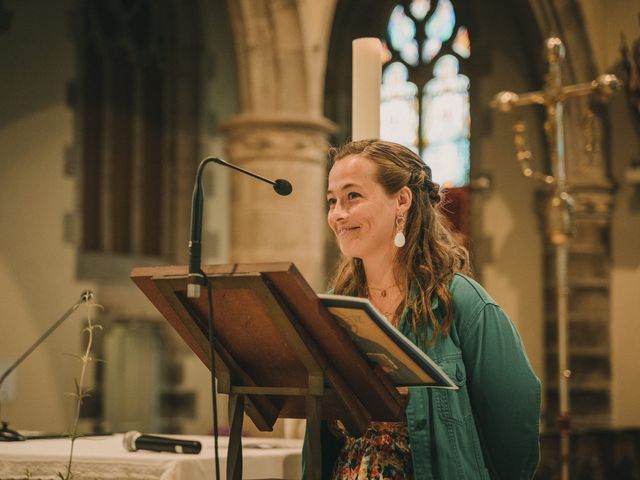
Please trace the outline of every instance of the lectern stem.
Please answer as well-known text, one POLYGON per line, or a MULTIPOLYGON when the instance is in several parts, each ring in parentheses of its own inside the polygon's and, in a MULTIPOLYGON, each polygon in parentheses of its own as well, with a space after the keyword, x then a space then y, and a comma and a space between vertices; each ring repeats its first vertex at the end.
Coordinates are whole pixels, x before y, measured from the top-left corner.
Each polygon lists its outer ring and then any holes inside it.
POLYGON ((232 395, 229 396, 229 421, 230 429, 227 459, 227 480, 242 480, 242 446, 241 442, 244 411, 244 395, 232 395))
POLYGON ((307 465, 306 469, 311 475, 311 480, 320 480, 322 473, 322 457, 321 434, 321 397, 309 394, 306 398, 306 409, 308 442, 309 450, 306 459, 307 465))

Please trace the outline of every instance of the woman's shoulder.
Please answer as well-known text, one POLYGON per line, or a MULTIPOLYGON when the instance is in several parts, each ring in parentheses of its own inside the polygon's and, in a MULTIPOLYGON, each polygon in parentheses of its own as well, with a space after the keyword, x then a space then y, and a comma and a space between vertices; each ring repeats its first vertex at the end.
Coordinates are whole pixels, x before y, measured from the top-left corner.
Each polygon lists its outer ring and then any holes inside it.
POLYGON ((457 272, 453 277, 449 285, 449 289, 455 310, 462 310, 468 313, 484 308, 487 304, 498 305, 495 301, 481 285, 473 279, 457 272))
POLYGON ((480 284, 470 277, 460 274, 455 274, 449 285, 449 289, 452 299, 454 318, 454 322, 460 335, 464 335, 481 325, 511 325, 506 314, 485 289, 480 284))

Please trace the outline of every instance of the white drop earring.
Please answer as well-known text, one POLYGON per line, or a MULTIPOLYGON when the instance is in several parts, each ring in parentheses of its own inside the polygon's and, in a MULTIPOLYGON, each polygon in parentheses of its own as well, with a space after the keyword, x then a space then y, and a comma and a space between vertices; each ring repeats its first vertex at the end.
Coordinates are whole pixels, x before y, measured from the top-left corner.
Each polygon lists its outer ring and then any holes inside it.
POLYGON ((395 222, 396 224, 397 232, 394 238, 394 245, 398 248, 404 247, 406 240, 403 230, 404 226, 404 219, 403 215, 399 214, 396 218, 395 222))

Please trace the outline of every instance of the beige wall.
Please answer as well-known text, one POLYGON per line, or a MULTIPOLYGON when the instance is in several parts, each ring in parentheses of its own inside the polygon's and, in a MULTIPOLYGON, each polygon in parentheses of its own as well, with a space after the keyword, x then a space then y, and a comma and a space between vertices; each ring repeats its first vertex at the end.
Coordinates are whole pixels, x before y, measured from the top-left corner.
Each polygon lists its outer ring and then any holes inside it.
MULTIPOLYGON (((492 189, 484 194, 475 194, 480 203, 481 233, 474 240, 480 262, 479 273, 484 286, 512 317, 519 329, 536 372, 542 377, 544 368, 543 307, 543 285, 540 222, 536 213, 534 184, 522 176, 514 158, 511 126, 514 116, 492 113, 489 133, 475 138, 474 152, 480 173, 489 171, 493 181, 492 189)), ((640 159, 640 141, 632 124, 625 96, 623 91, 613 98, 608 109, 610 116, 610 136, 611 174, 617 186, 611 229, 611 285, 612 421, 615 426, 640 426, 640 388, 634 386, 640 364, 636 354, 640 339, 640 331, 637 327, 640 311, 640 189, 624 179, 632 158, 640 159)), ((624 33, 629 43, 640 36, 639 14, 640 6, 628 0, 592 1, 582 2, 586 27, 593 50, 598 73, 611 72, 619 73, 620 51, 620 33, 624 33)), ((491 74, 475 80, 480 85, 476 95, 488 98, 498 90, 528 91, 532 88, 527 83, 531 70, 522 64, 524 52, 519 52, 518 32, 509 30, 507 19, 494 18, 495 24, 501 27, 491 32, 491 74)), ((543 165, 544 145, 539 127, 542 118, 524 109, 518 114, 524 114, 528 124, 532 151, 538 157, 536 165, 543 165)), ((504 15, 492 10, 492 15, 504 15)))
MULTIPOLYGON (((616 194, 611 234, 611 264, 612 270, 611 293, 612 397, 613 403, 612 418, 616 426, 640 426, 640 389, 637 383, 637 377, 640 364, 637 353, 640 342, 640 329, 638 325, 640 318, 640 187, 633 185, 624 178, 632 159, 640 160, 640 139, 637 134, 639 126, 634 129, 625 96, 622 92, 612 99, 609 109, 611 120, 610 125, 611 143, 612 175, 618 186, 616 194)), ((629 44, 640 37, 640 4, 632 1, 612 0, 590 0, 583 3, 586 24, 590 33, 591 42, 599 72, 618 72, 621 57, 619 52, 620 34, 624 34, 629 44)))
POLYGON ((483 10, 476 21, 482 28, 483 39, 490 52, 485 54, 488 65, 472 80, 477 114, 472 120, 472 175, 489 174, 492 184, 488 191, 474 193, 474 223, 479 226, 474 230, 472 248, 475 252, 477 273, 482 284, 507 313, 518 327, 534 370, 540 378, 544 377, 542 263, 542 240, 535 199, 538 185, 523 176, 514 154, 512 125, 516 118, 522 118, 527 122, 530 147, 536 157, 535 164, 540 169, 546 162, 545 147, 541 140, 540 110, 535 107, 522 108, 515 114, 506 114, 490 109, 488 104, 495 94, 503 90, 522 92, 534 90, 536 86, 531 80, 531 72, 524 48, 524 43, 511 16, 504 10, 483 10))
MULTIPOLYGON (((94 288, 99 302, 109 307, 100 322, 108 328, 108 318, 139 318, 164 322, 150 304, 127 277, 136 260, 114 257, 102 267, 89 262, 85 274, 112 277, 92 284, 77 281, 78 249, 74 242, 65 240, 65 215, 72 219, 79 206, 77 177, 65 174, 65 151, 75 144, 74 132, 75 112, 67 104, 68 82, 76 78, 76 45, 71 36, 70 11, 75 2, 7 1, 3 6, 14 13, 10 31, 0 35, 0 57, 9 68, 0 68, 0 89, 3 93, 0 118, 0 372, 7 366, 78 298, 83 288, 94 288)), ((13 428, 55 431, 67 431, 72 416, 73 400, 63 393, 73 390, 73 380, 79 373, 79 363, 67 355, 80 353, 82 317, 76 313, 25 361, 6 383, 3 392, 11 391, 13 400, 3 401, 0 418, 9 420, 13 428)), ((203 127, 200 137, 202 155, 224 155, 224 140, 214 121, 223 121, 236 111, 235 81, 229 25, 218 6, 203 2, 201 29, 205 38, 203 82, 205 107, 201 109, 203 127)), ((219 169, 207 179, 203 261, 207 263, 224 263, 228 257, 229 205, 228 172, 219 169)), ((177 356, 184 360, 185 371, 181 391, 196 391, 196 416, 185 420, 185 428, 194 433, 208 433, 211 429, 211 407, 208 371, 185 346, 178 349, 177 356)), ((185 236, 190 225, 184 224, 185 236)), ((226 418, 224 404, 221 413, 226 418)))
MULTIPOLYGON (((5 2, 5 7, 16 12, 9 34, 0 35, 0 57, 4 60, 0 73, 0 89, 3 93, 0 114, 0 292, 0 352, 5 361, 12 361, 72 304, 79 299, 82 288, 89 286, 75 281, 75 248, 63 241, 64 214, 75 209, 76 185, 73 179, 64 175, 64 151, 73 141, 73 116, 66 104, 67 81, 74 76, 74 50, 70 41, 67 11, 70 2, 5 2)), ((58 431, 66 429, 71 417, 72 401, 64 392, 73 390, 73 379, 79 372, 78 362, 63 354, 78 354, 82 316, 76 313, 19 368, 14 377, 16 399, 3 402, 2 418, 10 421, 14 428, 58 431)))

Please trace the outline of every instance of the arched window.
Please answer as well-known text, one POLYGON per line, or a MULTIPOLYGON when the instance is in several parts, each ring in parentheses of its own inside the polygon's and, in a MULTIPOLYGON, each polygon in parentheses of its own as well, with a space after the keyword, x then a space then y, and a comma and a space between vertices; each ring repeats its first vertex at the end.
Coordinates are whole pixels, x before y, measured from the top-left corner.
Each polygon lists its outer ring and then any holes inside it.
POLYGON ((432 169, 434 181, 448 187, 465 187, 469 184, 470 154, 469 143, 470 137, 469 78, 462 73, 464 61, 470 57, 470 43, 468 29, 459 22, 452 0, 405 0, 396 5, 388 20, 385 46, 385 65, 383 69, 381 92, 381 138, 403 144, 418 153, 432 169))
POLYGON ((201 99, 200 50, 197 30, 192 25, 198 18, 197 1, 143 0, 125 3, 118 0, 83 0, 78 6, 79 92, 79 119, 77 123, 82 180, 82 200, 81 257, 87 266, 79 268, 89 276, 100 269, 92 265, 97 261, 110 265, 109 259, 113 254, 139 262, 143 259, 171 259, 180 254, 179 246, 187 241, 177 242, 176 225, 182 225, 188 217, 189 194, 186 188, 195 173, 199 149, 198 131, 201 99))
POLYGON ((162 228, 165 211, 162 199, 166 193, 163 187, 166 162, 163 157, 163 143, 167 136, 166 81, 166 57, 167 31, 165 26, 166 2, 152 2, 148 0, 126 5, 117 1, 93 1, 82 2, 83 34, 81 38, 82 146, 84 180, 83 185, 83 227, 82 246, 85 251, 125 254, 161 255, 162 228))

